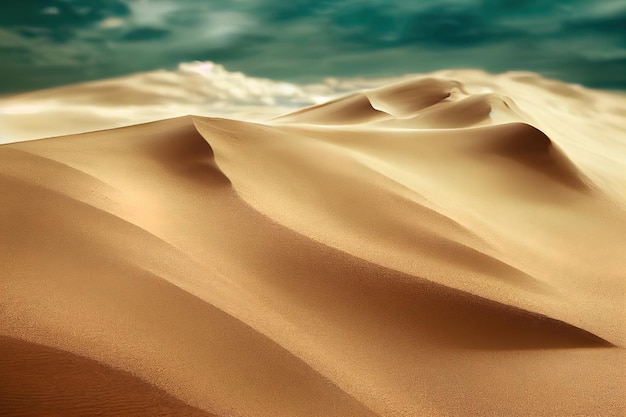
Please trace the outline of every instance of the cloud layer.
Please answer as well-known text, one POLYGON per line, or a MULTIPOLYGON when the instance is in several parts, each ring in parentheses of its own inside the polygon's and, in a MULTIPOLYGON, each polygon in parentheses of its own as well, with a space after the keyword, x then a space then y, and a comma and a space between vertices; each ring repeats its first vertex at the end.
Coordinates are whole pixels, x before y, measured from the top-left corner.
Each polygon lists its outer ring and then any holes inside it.
POLYGON ((160 68, 174 68, 180 61, 211 60, 251 75, 305 82, 328 76, 393 76, 408 72, 424 72, 444 68, 475 67, 497 72, 508 70, 533 70, 552 77, 596 87, 623 89, 626 85, 626 4, 621 0, 508 1, 494 0, 331 0, 67 0, 25 0, 18 2, 1 2, 0 11, 0 94, 24 91, 160 68))

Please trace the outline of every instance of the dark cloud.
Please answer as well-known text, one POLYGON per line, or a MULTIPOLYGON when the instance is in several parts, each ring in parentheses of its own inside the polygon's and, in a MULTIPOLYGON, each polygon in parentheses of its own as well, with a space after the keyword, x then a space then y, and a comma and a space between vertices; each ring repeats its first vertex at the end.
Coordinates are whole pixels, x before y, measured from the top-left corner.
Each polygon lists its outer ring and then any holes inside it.
POLYGON ((90 27, 108 17, 114 17, 127 16, 130 12, 128 5, 121 0, 22 0, 20 1, 5 1, 0 3, 0 28, 10 29, 26 39, 46 39, 54 43, 62 43, 72 41, 80 37, 80 31, 90 27))
POLYGON ((134 42, 139 41, 149 41, 160 40, 166 37, 170 34, 170 31, 165 29, 149 27, 137 27, 139 28, 134 28, 128 31, 122 35, 121 40, 124 41, 134 42))
POLYGON ((517 14, 538 15, 549 13, 553 15, 560 12, 564 12, 573 7, 578 7, 580 4, 589 2, 589 0, 563 0, 559 1, 541 0, 482 0, 476 2, 477 5, 495 15, 509 15, 513 13, 517 14))
POLYGON ((626 87, 624 74, 626 74, 626 56, 620 57, 611 57, 595 59, 589 59, 581 58, 570 61, 570 76, 578 82, 591 87, 606 89, 624 90, 626 87))
POLYGON ((626 88, 626 78, 623 59, 626 54, 626 6, 615 0, 397 0, 245 0, 23 0, 0 2, 0 79, 14 78, 0 83, 0 94, 160 68, 173 68, 182 60, 213 60, 252 75, 301 80, 310 80, 330 75, 397 75, 404 72, 428 71, 445 67, 479 67, 490 71, 529 70, 584 84, 609 88, 626 88))
POLYGON ((108 16, 127 16, 130 12, 128 4, 121 0, 22 0, 20 1, 4 1, 0 3, 0 26, 9 27, 46 27, 50 28, 61 27, 67 29, 87 26, 108 16))
POLYGON ((325 14, 332 2, 327 0, 296 0, 294 1, 271 1, 269 6, 261 11, 261 14, 270 20, 275 21, 285 21, 290 22, 296 19, 303 19, 320 16, 325 14))
POLYGON ((626 6, 623 12, 604 16, 592 17, 586 17, 564 21, 564 32, 572 32, 592 34, 603 36, 614 36, 624 40, 626 39, 626 6))
POLYGON ((31 55, 28 51, 23 48, 18 47, 6 46, 0 46, 0 54, 4 59, 9 60, 17 64, 26 64, 32 62, 31 55))
POLYGON ((434 7, 412 15, 401 33, 401 42, 406 43, 418 43, 432 47, 464 47, 497 42, 503 42, 522 37, 524 33, 518 29, 512 29, 494 22, 474 8, 458 8, 434 7))

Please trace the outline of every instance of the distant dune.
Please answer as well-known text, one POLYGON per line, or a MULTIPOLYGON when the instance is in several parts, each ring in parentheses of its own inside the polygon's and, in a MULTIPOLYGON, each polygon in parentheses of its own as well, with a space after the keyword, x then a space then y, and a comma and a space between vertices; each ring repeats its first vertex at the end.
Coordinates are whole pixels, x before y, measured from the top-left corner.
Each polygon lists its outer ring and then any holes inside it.
MULTIPOLYGON (((623 416, 626 411, 626 106, 625 96, 581 88, 526 73, 489 74, 479 71, 457 70, 407 78, 376 88, 361 90, 263 122, 189 115, 126 127, 2 145, 0 155, 0 415, 7 416, 324 416, 623 416)), ((39 133, 47 120, 52 132, 64 126, 75 131, 111 127, 112 108, 132 109, 117 100, 118 91, 100 126, 73 113, 77 124, 69 127, 49 113, 32 114, 39 133)), ((25 113, 11 119, 11 130, 29 139, 25 113)), ((28 97, 9 98, 14 109, 28 97)), ((43 98, 34 93, 30 105, 43 98)))

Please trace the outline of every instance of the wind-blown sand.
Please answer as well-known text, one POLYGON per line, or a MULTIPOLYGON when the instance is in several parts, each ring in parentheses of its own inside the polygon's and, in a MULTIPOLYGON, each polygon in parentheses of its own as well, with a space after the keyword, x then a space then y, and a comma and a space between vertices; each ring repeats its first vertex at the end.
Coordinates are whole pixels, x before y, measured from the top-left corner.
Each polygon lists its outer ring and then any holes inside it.
POLYGON ((626 404, 626 98, 551 81, 529 74, 490 75, 475 71, 444 71, 351 95, 262 123, 192 116, 102 131, 0 146, 0 415, 69 415, 366 416, 624 416, 626 404))

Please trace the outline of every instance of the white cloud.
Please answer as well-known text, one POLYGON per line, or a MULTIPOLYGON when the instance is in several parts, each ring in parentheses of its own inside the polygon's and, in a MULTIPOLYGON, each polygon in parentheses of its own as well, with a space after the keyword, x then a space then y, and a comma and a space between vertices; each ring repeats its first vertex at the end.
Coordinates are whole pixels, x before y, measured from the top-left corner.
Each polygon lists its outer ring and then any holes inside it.
POLYGON ((107 29, 117 28, 122 26, 126 23, 123 19, 114 17, 110 17, 103 20, 99 23, 99 27, 106 29, 107 29))
POLYGON ((247 14, 230 11, 217 11, 209 14, 207 18, 207 23, 197 28, 202 37, 211 39, 213 44, 227 44, 239 35, 246 32, 254 27, 255 23, 251 16, 247 14))
POLYGON ((134 22, 141 25, 152 25, 157 26, 164 25, 167 16, 178 8, 174 2, 145 0, 133 0, 128 3, 132 13, 131 19, 134 22))
POLYGON ((591 1, 583 7, 584 12, 585 10, 584 16, 591 17, 605 17, 612 16, 616 14, 626 12, 626 3, 622 0, 605 0, 601 2, 593 2, 591 1))
POLYGON ((57 7, 47 7, 41 10, 42 15, 43 14, 50 15, 57 15, 61 12, 60 11, 57 7))

